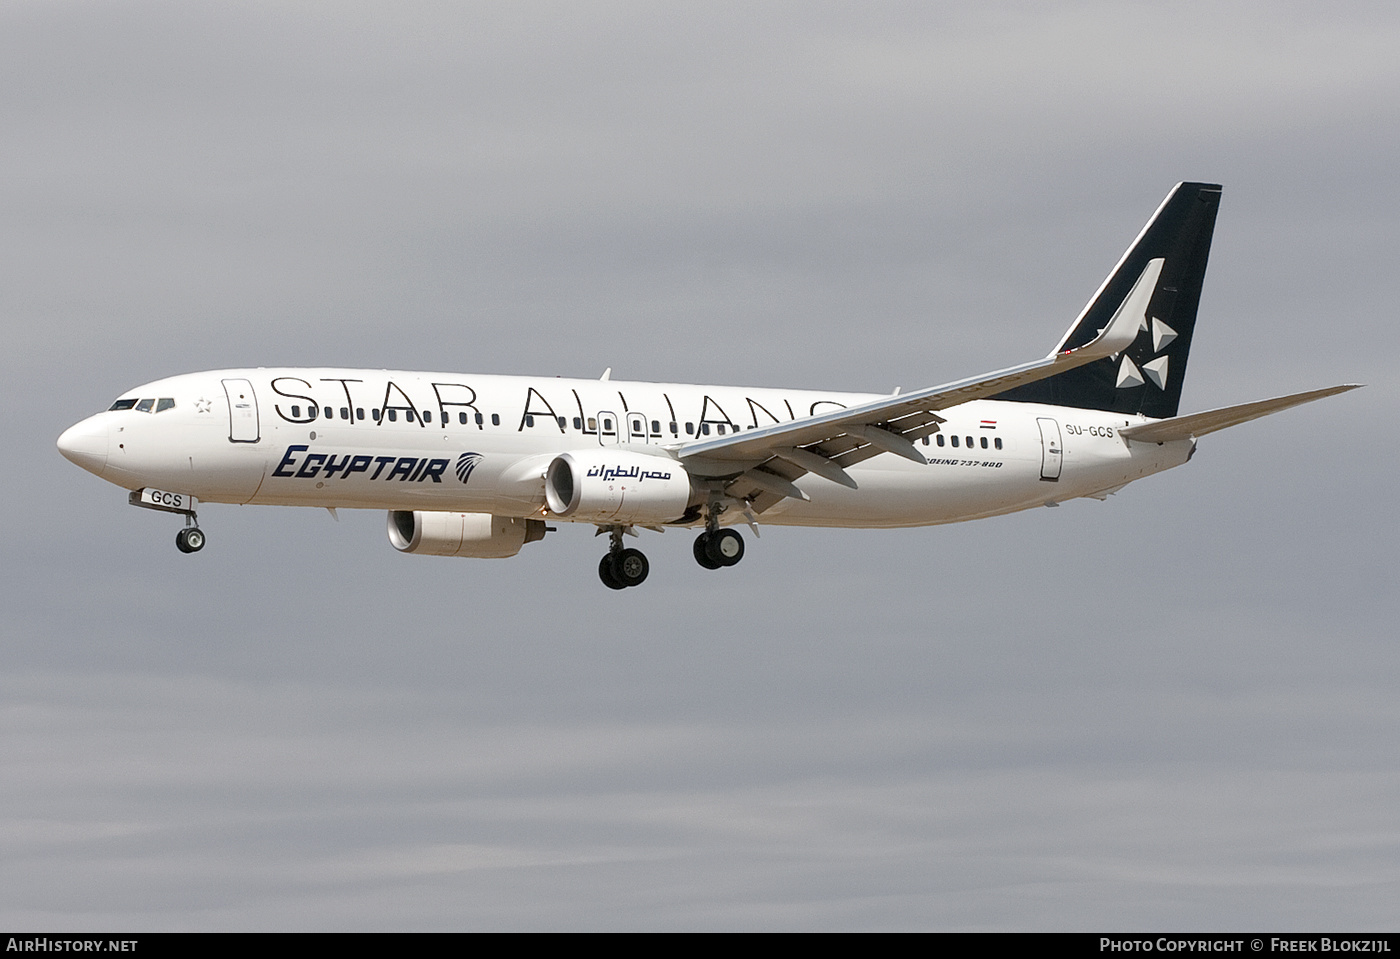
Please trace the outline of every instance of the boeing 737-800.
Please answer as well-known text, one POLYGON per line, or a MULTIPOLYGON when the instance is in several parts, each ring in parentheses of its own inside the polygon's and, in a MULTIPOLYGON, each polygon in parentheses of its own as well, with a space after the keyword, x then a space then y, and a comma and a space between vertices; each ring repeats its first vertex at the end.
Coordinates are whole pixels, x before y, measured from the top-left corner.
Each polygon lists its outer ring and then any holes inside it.
POLYGON ((610 534, 610 549, 598 565, 601 581, 614 590, 641 584, 649 571, 647 557, 622 541, 637 528, 694 527, 694 559, 710 570, 735 565, 745 545, 735 526, 913 527, 977 519, 1084 497, 1103 498, 1134 480, 1188 462, 1201 435, 1352 388, 1349 384, 1181 417, 1178 407, 1220 195, 1217 185, 1184 182, 1174 188, 1054 349, 1042 359, 900 396, 840 393, 597 380, 341 369, 237 369, 180 375, 138 387, 62 434, 57 445, 66 458, 127 491, 131 504, 185 515, 176 546, 190 554, 206 543, 195 512, 201 502, 387 510, 389 541, 399 551, 443 556, 510 557, 563 522, 591 524, 610 534))

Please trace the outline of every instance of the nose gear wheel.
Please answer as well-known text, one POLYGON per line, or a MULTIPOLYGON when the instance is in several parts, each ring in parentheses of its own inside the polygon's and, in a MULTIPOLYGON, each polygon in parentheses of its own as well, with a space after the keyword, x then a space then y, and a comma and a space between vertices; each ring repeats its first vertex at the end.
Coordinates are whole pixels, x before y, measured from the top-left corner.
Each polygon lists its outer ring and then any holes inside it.
POLYGON ((206 540, 205 535, 199 527, 191 526, 180 530, 176 537, 176 547, 183 553, 196 553, 204 547, 206 540))

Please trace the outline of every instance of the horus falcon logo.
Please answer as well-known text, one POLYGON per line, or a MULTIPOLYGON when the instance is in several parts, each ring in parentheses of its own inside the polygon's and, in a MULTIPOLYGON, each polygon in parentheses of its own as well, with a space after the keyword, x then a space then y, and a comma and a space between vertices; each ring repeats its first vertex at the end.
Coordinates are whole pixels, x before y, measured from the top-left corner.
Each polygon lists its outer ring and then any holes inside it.
POLYGON ((472 472, 484 456, 477 452, 464 452, 457 458, 455 469, 456 475, 463 484, 467 483, 472 472))

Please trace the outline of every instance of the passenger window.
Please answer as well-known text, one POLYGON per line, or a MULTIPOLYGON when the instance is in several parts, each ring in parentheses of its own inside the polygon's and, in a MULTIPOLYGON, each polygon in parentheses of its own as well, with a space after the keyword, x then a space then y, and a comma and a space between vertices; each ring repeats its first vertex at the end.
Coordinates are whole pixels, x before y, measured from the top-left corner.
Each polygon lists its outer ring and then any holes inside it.
POLYGON ((175 407, 175 400, 172 398, 161 398, 157 400, 156 412, 158 413, 175 407))
POLYGON ((653 420, 651 423, 651 430, 652 434, 656 435, 660 435, 661 431, 660 425, 660 421, 653 420))
POLYGON ((710 435, 710 424, 706 422, 701 422, 701 433, 704 435, 710 435))
POLYGON ((988 448, 988 439, 984 436, 980 438, 980 444, 981 448, 986 449, 988 448))
POLYGON ((467 425, 468 421, 468 415, 463 411, 459 411, 459 425, 467 425))
POLYGON ((596 432, 597 428, 597 422, 595 417, 589 417, 587 421, 589 431, 593 431, 596 432))
POLYGON ((355 408, 355 416, 357 420, 363 421, 365 418, 365 412, 363 408, 355 408))
POLYGON ((945 446, 945 437, 941 434, 936 434, 936 442, 937 446, 941 447, 945 446))
POLYGON ((565 417, 559 416, 561 417, 557 417, 557 422, 560 429, 563 430, 566 428, 567 421, 565 417))
POLYGON ((493 426, 500 426, 500 419, 499 414, 492 413, 491 417, 491 421, 493 426))
POLYGON ((726 429, 725 424, 717 424, 717 429, 718 435, 725 435, 726 429))
POLYGON ((118 399, 109 409, 109 411, 124 411, 133 409, 138 401, 135 399, 118 399))
POLYGON ((409 409, 405 411, 405 418, 406 422, 415 422, 416 418, 416 413, 413 409, 409 409))
POLYGON ((968 448, 974 448, 974 442, 973 437, 967 435, 966 440, 966 444, 968 448))
POLYGON ((994 441, 995 448, 999 450, 1003 449, 1002 439, 998 436, 994 441))
POLYGON ((137 411, 146 412, 151 412, 154 403, 154 399, 148 398, 144 398, 139 400, 135 408, 137 411))
POLYGON ((954 434, 951 438, 951 444, 953 448, 957 448, 959 445, 959 437, 954 434))
MULTIPOLYGON (((482 426, 484 422, 483 414, 476 412, 474 416, 475 425, 482 426)), ((464 424, 467 422, 465 413, 462 413, 462 421, 464 424)))
POLYGON ((582 430, 582 419, 579 417, 573 417, 573 428, 576 430, 582 430))
POLYGON ((333 409, 330 407, 326 407, 323 411, 324 418, 329 419, 333 419, 333 409))
POLYGON ((349 408, 340 408, 340 418, 343 420, 350 420, 350 412, 349 408))
POLYGON ((314 406, 309 406, 307 409, 307 415, 309 420, 313 420, 317 417, 318 413, 318 408, 314 406))
POLYGON ((669 423, 669 428, 673 436, 678 435, 678 423, 674 421, 669 423))
POLYGON ((923 445, 927 446, 931 444, 930 443, 928 436, 923 436, 922 441, 923 445))
POLYGON ((431 423, 433 419, 431 411, 426 411, 426 410, 422 412, 422 418, 425 423, 431 423))
POLYGON ((374 409, 370 411, 373 421, 377 423, 381 421, 381 411, 378 409, 374 409))
POLYGON ((602 422, 603 422, 603 429, 606 431, 611 432, 613 428, 613 424, 611 419, 605 417, 602 422))
POLYGON ((397 410, 390 408, 392 409, 387 410, 387 417, 390 422, 397 422, 397 410))
POLYGON ((692 422, 687 422, 685 425, 685 432, 689 435, 694 435, 694 427, 692 422))

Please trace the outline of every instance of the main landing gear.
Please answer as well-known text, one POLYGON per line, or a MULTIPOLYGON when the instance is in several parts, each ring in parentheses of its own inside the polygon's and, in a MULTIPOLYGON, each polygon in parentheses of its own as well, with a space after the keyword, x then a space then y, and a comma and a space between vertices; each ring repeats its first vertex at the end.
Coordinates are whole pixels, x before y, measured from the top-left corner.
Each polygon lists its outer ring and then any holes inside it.
POLYGON ((699 565, 712 570, 735 565, 743 558, 745 546, 742 536, 735 530, 727 528, 701 533, 695 540, 693 546, 694 557, 699 565))
POLYGON ((743 538, 735 529, 719 527, 719 517, 727 507, 716 499, 712 499, 706 511, 706 529, 694 540, 693 553, 698 564, 705 568, 713 570, 736 565, 743 557, 745 548, 743 538))
POLYGON ((611 589, 618 590, 639 585, 646 580, 649 570, 649 562, 642 552, 634 548, 622 548, 623 526, 613 526, 608 531, 610 535, 610 551, 601 558, 599 565, 599 575, 604 585, 611 589))
MULTIPOLYGON (((619 590, 638 585, 645 581, 649 573, 649 561, 639 549, 623 547, 623 534, 631 531, 631 527, 620 525, 599 527, 599 534, 606 532, 610 535, 609 551, 599 561, 598 571, 600 580, 610 589, 619 590)), ((744 557, 745 547, 743 538, 735 529, 718 526, 718 518, 724 507, 716 506, 708 511, 705 530, 696 537, 693 544, 693 553, 698 565, 712 570, 736 565, 744 557)))

